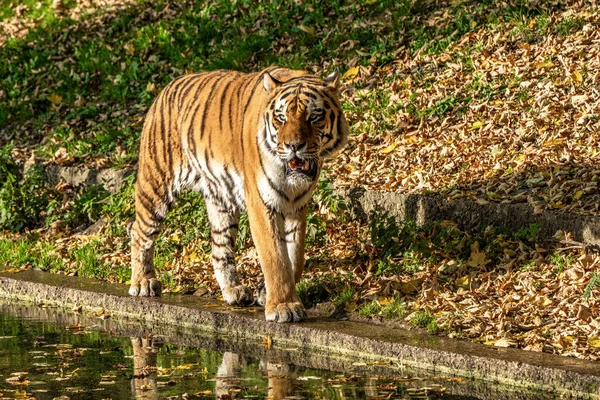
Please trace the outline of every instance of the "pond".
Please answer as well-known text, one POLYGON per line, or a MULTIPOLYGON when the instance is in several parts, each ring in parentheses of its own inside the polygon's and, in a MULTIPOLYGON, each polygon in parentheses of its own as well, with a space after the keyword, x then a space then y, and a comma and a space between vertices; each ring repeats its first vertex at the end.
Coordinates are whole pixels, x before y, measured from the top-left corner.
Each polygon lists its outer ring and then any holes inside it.
POLYGON ((198 347, 174 342, 189 333, 163 335, 146 332, 135 336, 125 334, 121 324, 89 314, 0 302, 0 398, 73 399, 166 399, 171 398, 254 399, 444 399, 509 398, 539 398, 530 396, 524 397, 518 391, 503 397, 485 385, 480 397, 471 382, 459 378, 418 375, 396 367, 356 362, 321 364, 333 366, 334 370, 313 368, 313 359, 319 359, 318 355, 304 355, 297 349, 270 349, 270 342, 237 348, 227 344, 227 337, 203 338, 199 335, 187 342, 207 345, 198 347))

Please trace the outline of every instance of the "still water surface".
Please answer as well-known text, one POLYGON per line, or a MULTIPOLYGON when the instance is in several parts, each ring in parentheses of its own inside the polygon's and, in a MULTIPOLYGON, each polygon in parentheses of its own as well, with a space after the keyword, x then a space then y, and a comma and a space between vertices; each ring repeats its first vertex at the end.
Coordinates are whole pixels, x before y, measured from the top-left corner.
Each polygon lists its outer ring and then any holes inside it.
POLYGON ((171 344, 160 338, 149 335, 142 337, 122 337, 103 332, 96 327, 79 323, 63 326, 52 322, 20 318, 0 313, 0 398, 71 399, 156 399, 181 398, 238 399, 476 399, 472 397, 450 395, 448 387, 461 385, 460 379, 442 378, 421 379, 415 376, 403 376, 399 374, 375 375, 367 373, 349 373, 311 369, 296 365, 272 362, 232 352, 187 347, 171 344))

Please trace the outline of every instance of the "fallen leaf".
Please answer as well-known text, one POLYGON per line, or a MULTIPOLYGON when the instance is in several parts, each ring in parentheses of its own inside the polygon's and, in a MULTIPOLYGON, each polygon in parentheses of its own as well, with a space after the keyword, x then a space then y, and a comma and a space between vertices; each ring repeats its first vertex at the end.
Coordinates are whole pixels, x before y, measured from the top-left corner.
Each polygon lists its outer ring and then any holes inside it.
POLYGON ((397 142, 393 142, 393 143, 381 150, 379 151, 383 154, 388 154, 395 150, 398 144, 397 142))
POLYGON ((349 79, 354 77, 358 75, 360 70, 358 66, 357 66, 350 68, 345 72, 343 76, 345 79, 349 79))

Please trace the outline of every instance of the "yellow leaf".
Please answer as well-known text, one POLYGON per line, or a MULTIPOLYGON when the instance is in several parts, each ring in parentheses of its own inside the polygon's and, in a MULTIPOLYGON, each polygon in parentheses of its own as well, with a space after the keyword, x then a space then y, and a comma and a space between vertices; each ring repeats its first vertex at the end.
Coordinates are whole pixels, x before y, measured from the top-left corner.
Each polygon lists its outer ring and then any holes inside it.
POLYGON ((345 305, 344 310, 347 312, 353 312, 356 310, 357 306, 355 301, 351 302, 346 302, 345 305))
POLYGON ((391 362, 381 361, 377 360, 372 364, 377 365, 391 365, 391 362))
POLYGON ((156 87, 155 83, 151 82, 149 82, 146 87, 146 90, 147 92, 155 95, 158 94, 158 91, 156 87))
POLYGON ((477 268, 484 266, 491 261, 486 259, 486 253, 479 250, 479 243, 475 242, 471 247, 471 254, 467 264, 472 267, 477 268))
POLYGON ((383 154, 388 154, 395 150, 398 144, 397 142, 394 142, 388 146, 380 151, 383 154))
POLYGON ((394 301, 393 297, 389 297, 381 296, 378 298, 378 302, 380 306, 385 306, 393 302, 394 301))
POLYGON ((47 101, 48 99, 53 105, 54 106, 58 106, 62 101, 62 96, 61 96, 56 93, 52 93, 51 95, 47 97, 47 101))
POLYGON ((0 272, 7 273, 18 273, 22 271, 21 269, 17 268, 11 268, 7 269, 0 272))
POLYGON ((360 67, 356 66, 349 69, 345 72, 343 76, 345 79, 349 79, 354 77, 358 75, 359 73, 359 68, 360 67))
POLYGON ((552 67, 555 65, 550 61, 543 61, 545 62, 540 62, 533 65, 537 68, 543 68, 552 67))
POLYGON ((580 200, 584 193, 582 190, 580 190, 578 191, 573 195, 573 199, 576 200, 580 200))
POLYGON ((418 138, 414 135, 404 135, 403 137, 403 141, 406 143, 410 144, 414 144, 418 142, 418 138))
POLYGON ((263 344, 267 349, 271 349, 273 342, 272 337, 269 335, 268 335, 263 338, 263 344))
POLYGON ((471 127, 470 126, 470 130, 472 130, 480 128, 483 126, 483 121, 475 121, 471 127))
POLYGON ((356 168, 351 164, 346 164, 344 167, 344 168, 346 171, 351 173, 352 172, 356 171, 356 168))
POLYGON ((566 140, 564 139, 552 139, 545 141, 543 144, 544 147, 551 147, 556 146, 561 144, 566 140))
POLYGON ((477 22, 473 20, 470 23, 470 25, 471 29, 475 28, 477 26, 477 22))
POLYGON ((463 287, 465 288, 469 286, 469 276, 467 275, 464 276, 456 279, 455 284, 458 286, 463 287))
POLYGON ((588 338, 588 343, 592 346, 598 348, 600 348, 600 338, 598 337, 592 337, 588 338))
POLYGON ((316 32, 314 28, 302 24, 298 26, 298 30, 299 29, 302 31, 311 35, 315 35, 316 32))
POLYGON ((402 294, 413 294, 418 292, 422 285, 423 281, 422 277, 418 279, 414 279, 407 282, 402 283, 399 289, 402 294))
POLYGON ((571 74, 571 78, 576 82, 579 84, 580 84, 583 82, 583 78, 580 72, 579 71, 575 71, 571 74))

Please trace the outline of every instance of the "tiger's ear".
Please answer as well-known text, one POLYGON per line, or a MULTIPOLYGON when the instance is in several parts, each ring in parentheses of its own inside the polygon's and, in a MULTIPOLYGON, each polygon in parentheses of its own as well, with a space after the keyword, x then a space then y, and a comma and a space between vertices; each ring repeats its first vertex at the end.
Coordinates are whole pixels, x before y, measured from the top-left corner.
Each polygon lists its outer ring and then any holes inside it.
POLYGON ((336 68, 334 72, 325 77, 323 80, 327 85, 327 88, 335 92, 336 91, 338 90, 340 86, 339 73, 338 69, 336 68))
POLYGON ((263 76, 263 83, 265 91, 269 94, 270 94, 282 83, 273 77, 267 72, 265 72, 263 76))

